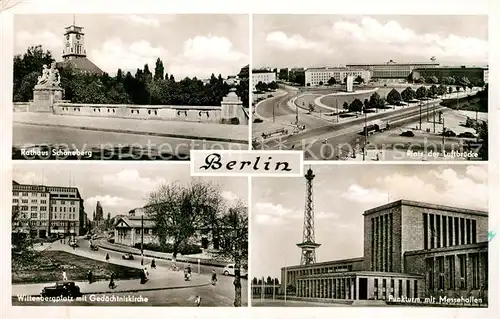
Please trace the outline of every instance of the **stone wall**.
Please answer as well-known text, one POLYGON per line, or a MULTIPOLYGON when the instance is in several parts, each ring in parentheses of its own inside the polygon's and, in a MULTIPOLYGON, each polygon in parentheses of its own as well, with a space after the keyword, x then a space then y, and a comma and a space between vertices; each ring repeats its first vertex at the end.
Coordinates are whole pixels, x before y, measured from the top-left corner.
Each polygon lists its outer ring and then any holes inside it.
POLYGON ((220 123, 222 114, 220 106, 182 106, 160 105, 138 105, 98 104, 59 103, 58 103, 54 103, 54 114, 64 115, 85 116, 105 117, 120 118, 137 119, 170 120, 194 122, 213 123, 220 123))
POLYGON ((32 103, 30 102, 14 102, 13 105, 13 111, 16 112, 30 112, 32 103))

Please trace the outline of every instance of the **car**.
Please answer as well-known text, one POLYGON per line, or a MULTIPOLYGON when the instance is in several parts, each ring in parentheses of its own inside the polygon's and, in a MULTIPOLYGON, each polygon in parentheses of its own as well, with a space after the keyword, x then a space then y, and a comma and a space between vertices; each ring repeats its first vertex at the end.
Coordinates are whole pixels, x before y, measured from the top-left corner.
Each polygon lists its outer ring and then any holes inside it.
POLYGON ((473 133, 469 132, 465 132, 458 134, 458 137, 461 138, 476 138, 476 137, 473 133))
POLYGON ((77 240, 70 240, 69 243, 70 246, 73 247, 79 247, 78 242, 77 240))
POLYGON ((453 131, 449 130, 446 131, 441 134, 446 137, 455 137, 456 135, 453 131))
MULTIPOLYGON (((222 271, 223 275, 228 276, 234 276, 235 274, 235 269, 234 264, 228 264, 222 271)), ((246 270, 244 266, 242 267, 240 267, 240 277, 247 278, 248 274, 247 268, 246 270)))
POLYGON ((406 131, 402 133, 401 132, 400 136, 409 137, 413 137, 415 136, 413 132, 411 131, 406 131))
POLYGON ((90 249, 94 251, 98 251, 99 247, 98 246, 93 244, 94 245, 90 245, 90 249))
POLYGON ((64 281, 62 282, 56 282, 56 284, 52 286, 47 286, 42 289, 41 294, 42 297, 68 297, 77 298, 82 296, 80 289, 73 281, 64 281))
POLYGON ((134 256, 130 253, 125 253, 127 254, 122 255, 122 259, 129 260, 134 260, 134 256))

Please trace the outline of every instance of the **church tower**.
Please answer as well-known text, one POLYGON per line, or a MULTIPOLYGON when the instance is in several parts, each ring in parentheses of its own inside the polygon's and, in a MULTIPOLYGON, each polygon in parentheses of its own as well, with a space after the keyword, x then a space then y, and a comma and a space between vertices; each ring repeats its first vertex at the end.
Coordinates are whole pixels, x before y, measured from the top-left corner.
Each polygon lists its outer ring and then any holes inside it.
POLYGON ((62 56, 64 61, 67 61, 79 57, 86 57, 86 52, 84 42, 84 38, 83 27, 76 26, 73 18, 73 24, 65 28, 64 39, 64 47, 62 56))

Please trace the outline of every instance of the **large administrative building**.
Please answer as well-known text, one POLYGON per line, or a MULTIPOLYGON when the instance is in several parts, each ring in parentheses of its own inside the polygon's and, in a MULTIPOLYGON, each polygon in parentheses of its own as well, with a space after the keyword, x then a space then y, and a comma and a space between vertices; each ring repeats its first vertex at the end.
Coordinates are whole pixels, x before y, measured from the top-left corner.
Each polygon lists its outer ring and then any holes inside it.
POLYGON ((403 300, 407 298, 447 297, 454 298, 480 298, 483 303, 487 303, 488 280, 488 245, 487 238, 488 212, 405 200, 400 200, 364 211, 364 256, 359 258, 323 262, 283 267, 281 271, 281 289, 288 287, 287 291, 293 291, 295 296, 312 299, 375 300, 403 300))

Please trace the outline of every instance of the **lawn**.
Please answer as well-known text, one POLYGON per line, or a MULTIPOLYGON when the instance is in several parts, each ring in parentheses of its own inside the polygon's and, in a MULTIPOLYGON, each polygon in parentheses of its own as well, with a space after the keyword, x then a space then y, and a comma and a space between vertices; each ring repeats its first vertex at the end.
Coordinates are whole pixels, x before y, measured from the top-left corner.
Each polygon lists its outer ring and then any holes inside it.
POLYGON ((27 265, 21 265, 13 260, 12 265, 12 283, 33 283, 52 282, 61 280, 62 272, 65 271, 70 279, 76 281, 87 280, 88 271, 92 269, 94 280, 109 279, 109 274, 114 273, 116 279, 133 279, 141 277, 139 269, 122 266, 86 258, 65 252, 59 251, 44 251, 37 254, 34 261, 27 265))

